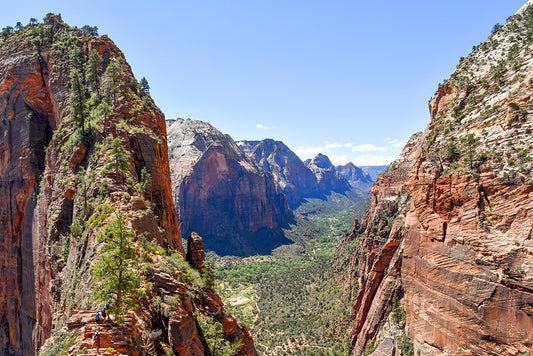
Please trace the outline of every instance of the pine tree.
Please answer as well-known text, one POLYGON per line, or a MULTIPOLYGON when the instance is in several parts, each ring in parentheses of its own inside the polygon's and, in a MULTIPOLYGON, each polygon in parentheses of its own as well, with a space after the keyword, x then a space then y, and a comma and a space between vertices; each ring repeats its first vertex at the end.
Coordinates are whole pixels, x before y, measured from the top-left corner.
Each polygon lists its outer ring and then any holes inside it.
POLYGON ((80 71, 80 73, 83 73, 84 69, 85 55, 84 51, 83 46, 81 43, 77 43, 72 46, 70 51, 69 58, 69 65, 71 70, 75 69, 80 71))
POLYGON ((97 108, 98 112, 98 116, 99 114, 103 119, 103 134, 105 137, 107 130, 107 123, 111 114, 113 113, 113 108, 111 102, 111 98, 109 94, 106 94, 103 99, 99 104, 97 108))
POLYGON ((80 127, 83 133, 85 133, 84 128, 85 124, 86 104, 86 98, 85 87, 82 81, 82 75, 78 69, 73 69, 70 73, 70 110, 73 121, 79 129, 80 127))
POLYGON ((116 106, 117 102, 118 93, 120 92, 120 83, 122 75, 122 70, 118 62, 113 60, 111 61, 106 70, 105 75, 108 79, 106 87, 106 92, 110 94, 113 100, 113 105, 116 106))
POLYGON ((124 181, 123 173, 127 171, 130 166, 130 152, 124 148, 124 144, 121 138, 119 137, 113 139, 109 138, 104 141, 106 148, 111 156, 111 160, 106 166, 102 172, 105 174, 110 171, 114 172, 117 178, 120 177, 123 185, 124 181))
POLYGON ((137 292, 140 285, 140 278, 138 270, 137 255, 136 251, 133 247, 135 239, 135 235, 134 231, 126 227, 126 221, 119 212, 115 218, 111 222, 106 225, 104 232, 98 236, 98 241, 104 243, 103 247, 100 250, 100 258, 94 265, 92 269, 93 275, 95 279, 99 284, 92 296, 96 301, 103 302, 115 300, 114 312, 118 315, 123 315, 128 309, 136 305, 137 292))
POLYGON ((143 76, 139 82, 139 83, 141 90, 143 90, 144 93, 150 95, 150 87, 146 78, 143 76))
POLYGON ((86 75, 87 83, 92 94, 97 94, 98 98, 100 95, 100 87, 101 83, 99 74, 101 69, 102 59, 98 52, 94 49, 90 51, 86 68, 86 75))

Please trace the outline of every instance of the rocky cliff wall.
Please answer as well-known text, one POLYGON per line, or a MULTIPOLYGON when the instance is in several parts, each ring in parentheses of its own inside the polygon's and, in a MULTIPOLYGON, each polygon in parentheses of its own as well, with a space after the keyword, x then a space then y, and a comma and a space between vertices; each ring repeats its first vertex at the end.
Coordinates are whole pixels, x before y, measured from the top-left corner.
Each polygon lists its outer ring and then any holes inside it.
POLYGON ((178 208, 182 232, 187 235, 194 231, 198 232, 203 238, 206 247, 220 254, 229 255, 249 255, 259 253, 269 253, 274 248, 291 242, 283 236, 281 228, 286 227, 293 218, 284 195, 277 188, 271 174, 260 169, 255 162, 243 153, 230 136, 224 135, 207 123, 198 121, 177 119, 169 126, 170 163, 175 201, 178 208))
POLYGON ((334 191, 341 193, 348 191, 351 187, 349 182, 345 177, 338 174, 335 168, 327 156, 319 154, 312 159, 304 160, 304 164, 313 172, 316 177, 318 186, 318 191, 321 193, 327 193, 334 191))
POLYGON ((533 300, 533 187, 532 183, 533 113, 533 71, 529 32, 533 24, 533 9, 525 7, 460 63, 451 78, 441 86, 430 104, 431 121, 425 132, 410 143, 402 155, 377 181, 372 190, 372 204, 362 223, 343 244, 352 244, 361 239, 356 256, 346 264, 352 266, 350 279, 357 275, 359 290, 354 300, 354 323, 351 336, 355 355, 363 354, 364 350, 384 342, 384 335, 391 317, 394 295, 398 296, 406 318, 399 321, 409 342, 390 339, 398 347, 411 347, 417 355, 515 355, 532 352, 533 300))
POLYGON ((284 193, 290 206, 295 208, 302 202, 304 198, 314 196, 318 194, 318 184, 317 179, 313 173, 303 163, 294 152, 289 149, 283 142, 270 139, 266 139, 261 141, 241 141, 237 142, 240 148, 247 154, 263 169, 272 174, 276 183, 284 193))
MULTIPOLYGON (((184 256, 177 217, 172 199, 164 117, 148 95, 141 90, 121 52, 107 36, 90 36, 78 29, 69 28, 57 15, 48 14, 43 23, 31 24, 9 34, 0 44, 0 126, 2 134, 0 141, 0 256, 0 326, 0 355, 33 355, 52 334, 52 329, 63 327, 73 309, 93 309, 98 307, 91 297, 95 284, 90 269, 98 259, 102 243, 97 238, 104 227, 119 211, 139 239, 143 236, 154 243, 184 256)), ((243 344, 242 354, 255 354, 250 339, 243 344)), ((230 333, 243 335, 236 323, 230 333)), ((223 306, 219 303, 220 316, 224 315, 223 306)), ((153 277, 149 273, 144 275, 148 282, 153 277)))

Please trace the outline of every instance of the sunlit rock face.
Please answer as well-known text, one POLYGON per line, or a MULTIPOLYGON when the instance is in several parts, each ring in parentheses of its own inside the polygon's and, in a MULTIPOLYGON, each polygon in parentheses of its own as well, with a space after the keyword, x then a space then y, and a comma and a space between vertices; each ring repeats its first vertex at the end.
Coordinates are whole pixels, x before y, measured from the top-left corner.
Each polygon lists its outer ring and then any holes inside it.
POLYGON ((251 158, 247 157, 229 135, 224 135, 207 123, 199 121, 177 119, 169 122, 168 132, 170 165, 172 178, 174 199, 179 215, 181 230, 184 235, 188 235, 194 231, 201 235, 206 248, 224 255, 251 255, 259 253, 269 253, 273 248, 291 242, 283 236, 282 227, 287 227, 293 218, 284 195, 277 188, 271 174, 260 169, 251 158))
POLYGON ((374 184, 370 210, 339 248, 362 236, 357 252, 347 264, 358 280, 359 292, 354 295, 354 320, 352 335, 355 355, 361 355, 372 340, 379 345, 391 310, 394 291, 399 295, 405 311, 405 333, 412 340, 415 352, 424 355, 515 355, 530 351, 533 344, 533 178, 533 109, 531 105, 533 72, 532 60, 533 56, 525 36, 533 22, 533 9, 526 6, 503 27, 461 61, 452 77, 441 86, 429 104, 431 121, 424 132, 413 137, 400 156, 374 184))
POLYGON ((290 206, 297 207, 306 197, 310 197, 318 195, 319 191, 317 179, 311 170, 307 168, 297 155, 286 146, 283 142, 270 139, 266 139, 261 141, 238 141, 237 143, 242 150, 247 154, 263 169, 272 174, 276 183, 285 195, 290 206))
MULTIPOLYGON (((120 212, 138 239, 142 236, 167 249, 172 249, 185 257, 176 211, 173 203, 164 116, 149 96, 140 89, 122 53, 107 36, 90 36, 63 23, 59 16, 48 14, 42 24, 29 25, 13 33, 0 44, 0 192, 0 269, 0 355, 34 355, 52 334, 53 329, 62 330, 75 310, 91 309, 97 307, 90 298, 95 286, 90 270, 98 259, 101 244, 96 238, 113 216, 120 212), (119 65, 118 82, 110 111, 105 116, 97 112, 85 112, 87 123, 83 132, 73 120, 71 112, 70 70, 72 65, 71 51, 78 46, 81 65, 85 64, 89 53, 95 49, 101 57, 99 74, 104 89, 111 78, 105 72, 113 61, 119 65), (127 164, 120 169, 120 174, 105 168, 116 156, 105 143, 118 138, 127 164), (72 232, 74 221, 82 226, 77 233, 72 232)), ((152 276, 144 276, 146 283, 154 283, 154 291, 170 296, 188 291, 200 297, 185 307, 186 297, 177 305, 185 319, 172 321, 172 340, 162 340, 156 354, 163 354, 170 344, 178 352, 187 348, 200 349, 202 345, 186 317, 192 313, 210 313, 221 320, 226 337, 242 339, 241 354, 256 355, 250 335, 225 310, 219 296, 209 288, 203 289, 178 281, 176 277, 158 271, 152 276), (170 281, 168 285, 156 285, 157 273, 170 281), (178 328, 182 321, 194 332, 188 334, 178 328)), ((203 252, 199 237, 192 243, 192 260, 200 271, 203 252)), ((149 306, 142 306, 134 312, 142 316, 152 317, 149 306)), ((142 317, 132 326, 142 338, 142 317)), ((155 295, 149 294, 147 303, 151 303, 155 295)), ((124 346, 133 354, 134 346, 124 346)))

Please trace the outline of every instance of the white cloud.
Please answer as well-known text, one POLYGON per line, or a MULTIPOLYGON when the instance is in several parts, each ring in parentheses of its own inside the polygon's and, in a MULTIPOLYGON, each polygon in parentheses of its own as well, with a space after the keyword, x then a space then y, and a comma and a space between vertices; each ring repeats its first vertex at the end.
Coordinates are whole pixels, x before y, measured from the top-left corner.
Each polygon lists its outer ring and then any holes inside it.
POLYGON ((333 165, 337 166, 338 165, 344 165, 351 161, 345 155, 343 155, 332 154, 328 156, 333 165))
POLYGON ((293 150, 297 155, 304 159, 315 156, 319 153, 323 153, 325 151, 323 147, 319 146, 311 147, 309 147, 300 146, 293 150))
POLYGON ((396 157, 391 155, 386 156, 378 154, 366 154, 362 155, 359 155, 355 157, 351 160, 356 166, 377 165, 387 165, 391 163, 396 157))
POLYGON ((358 166, 363 165, 388 165, 398 156, 405 143, 393 138, 387 137, 384 141, 384 145, 378 145, 370 143, 357 145, 352 143, 342 143, 325 141, 323 145, 319 146, 300 146, 293 150, 302 160, 315 157, 319 153, 326 154, 334 165, 342 165, 351 162, 358 166))
POLYGON ((341 148, 345 145, 338 143, 329 143, 325 145, 325 149, 327 150, 332 149, 341 148))
POLYGON ((270 128, 259 123, 257 123, 256 126, 258 129, 267 130, 270 128))
POLYGON ((363 145, 352 146, 351 149, 354 152, 382 152, 389 151, 391 147, 383 147, 377 146, 373 144, 361 144, 363 145))
POLYGON ((404 147, 406 143, 402 141, 396 140, 398 139, 393 139, 389 137, 387 137, 385 141, 390 145, 395 148, 402 148, 404 147))

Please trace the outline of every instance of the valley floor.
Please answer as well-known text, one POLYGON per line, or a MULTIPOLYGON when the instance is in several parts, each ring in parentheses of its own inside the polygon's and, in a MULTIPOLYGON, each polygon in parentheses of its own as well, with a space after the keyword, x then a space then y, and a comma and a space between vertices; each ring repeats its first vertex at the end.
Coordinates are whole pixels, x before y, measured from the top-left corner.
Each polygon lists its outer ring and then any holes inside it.
POLYGON ((338 202, 331 202, 336 197, 328 197, 328 200, 310 199, 295 211, 296 223, 284 232, 295 244, 282 246, 273 251, 271 255, 242 258, 230 256, 220 257, 210 253, 207 257, 214 258, 217 267, 215 272, 217 289, 232 314, 248 327, 254 339, 257 350, 263 355, 346 355, 352 346, 346 341, 346 333, 349 328, 351 305, 342 297, 343 287, 338 274, 339 265, 335 253, 335 248, 346 232, 351 230, 355 218, 359 219, 368 206, 368 200, 364 199, 348 207, 339 207, 338 202))

